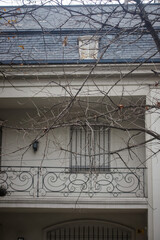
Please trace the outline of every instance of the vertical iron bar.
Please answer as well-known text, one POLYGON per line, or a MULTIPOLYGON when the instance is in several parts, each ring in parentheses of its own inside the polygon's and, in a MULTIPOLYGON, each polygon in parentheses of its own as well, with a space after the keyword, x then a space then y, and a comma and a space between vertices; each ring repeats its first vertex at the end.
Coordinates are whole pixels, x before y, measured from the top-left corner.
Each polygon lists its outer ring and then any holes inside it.
POLYGON ((83 240, 85 240, 85 227, 83 227, 83 232, 82 237, 83 235, 83 240))
POLYGON ((99 225, 97 228, 97 240, 99 240, 99 225))
POLYGON ((89 240, 90 234, 90 229, 88 225, 88 240, 89 240))
POLYGON ((92 135, 91 137, 92 133, 91 131, 88 127, 88 148, 89 162, 89 166, 90 170, 91 170, 93 166, 92 165, 91 154, 91 150, 92 144, 91 139, 92 135))
POLYGON ((55 230, 55 239, 54 240, 58 239, 57 238, 57 233, 56 235, 57 230, 55 230))
POLYGON ((39 185, 40 183, 39 182, 40 168, 41 167, 38 167, 37 172, 37 197, 39 197, 39 190, 40 186, 39 185))
POLYGON ((104 227, 102 227, 102 240, 104 240, 104 227))
POLYGON ((107 157, 108 161, 108 168, 110 168, 110 129, 108 129, 107 132, 108 148, 107 150, 108 154, 108 159, 107 157))
POLYGON ((59 240, 61 240, 61 229, 59 229, 59 240))
POLYGON ((99 165, 100 167, 101 155, 101 146, 100 148, 101 144, 101 140, 100 142, 101 138, 100 140, 101 136, 101 127, 98 128, 99 138, 99 143, 98 141, 99 147, 98 145, 99 153, 99 165))
POLYGON ((72 144, 73 138, 72 140, 73 136, 73 130, 71 126, 70 135, 71 133, 70 138, 70 170, 72 170, 73 164, 72 160, 73 161, 72 157, 73 159, 73 152, 72 154, 73 150, 73 145, 72 144))
POLYGON ((143 197, 145 197, 145 171, 144 173, 145 169, 144 168, 142 169, 143 173, 143 197))
POLYGON ((97 146, 96 146, 97 132, 95 128, 94 131, 94 144, 93 142, 94 148, 92 152, 93 152, 93 160, 95 168, 96 169, 98 167, 96 154, 97 146))
POLYGON ((104 170, 106 166, 105 154, 106 150, 106 145, 105 147, 106 142, 105 139, 106 131, 104 126, 103 129, 103 164, 102 162, 104 170))
POLYGON ((107 240, 109 240, 109 229, 107 227, 107 240))
POLYGON ((66 240, 66 227, 64 230, 64 240, 66 240))
POLYGON ((126 239, 127 240, 129 240, 128 235, 128 234, 127 232, 126 239))
POLYGON ((80 130, 80 169, 82 169, 82 129, 80 128, 79 132, 80 130))
POLYGON ((87 148, 86 143, 86 128, 84 126, 84 135, 85 141, 84 139, 85 143, 84 147, 85 153, 85 170, 87 166, 86 162, 87 160, 86 153, 86 146, 87 148))
POLYGON ((78 171, 78 163, 77 159, 78 161, 77 148, 77 131, 78 131, 76 127, 75 135, 76 133, 76 137, 74 138, 76 138, 75 145, 75 154, 76 164, 75 162, 76 167, 76 171, 78 171))
POLYGON ((71 239, 70 230, 70 229, 69 227, 68 238, 71 239))
POLYGON ((112 240, 114 240, 114 231, 112 227, 112 240))
POLYGON ((78 239, 80 240, 81 239, 80 234, 80 225, 78 228, 78 239))
POLYGON ((94 224, 93 227, 93 235, 92 239, 94 240, 94 224))
POLYGON ((74 228, 74 235, 73 239, 76 240, 75 235, 75 226, 74 228))

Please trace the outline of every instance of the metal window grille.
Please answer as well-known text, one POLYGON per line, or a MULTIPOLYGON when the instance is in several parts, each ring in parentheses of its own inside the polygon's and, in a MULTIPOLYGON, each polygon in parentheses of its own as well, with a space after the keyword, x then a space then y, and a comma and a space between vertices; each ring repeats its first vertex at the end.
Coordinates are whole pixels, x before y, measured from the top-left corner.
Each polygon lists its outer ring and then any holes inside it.
POLYGON ((127 229, 109 224, 110 225, 102 225, 94 224, 96 225, 88 224, 85 221, 85 225, 79 224, 80 225, 71 224, 74 226, 65 226, 53 229, 53 230, 47 232, 47 240, 94 240, 129 240, 133 239, 133 235, 131 231, 127 229))
POLYGON ((95 126, 90 125, 92 126, 84 126, 80 127, 74 126, 71 127, 71 161, 70 165, 71 171, 81 172, 82 171, 91 170, 104 171, 109 168, 109 130, 107 127, 103 126, 95 126))

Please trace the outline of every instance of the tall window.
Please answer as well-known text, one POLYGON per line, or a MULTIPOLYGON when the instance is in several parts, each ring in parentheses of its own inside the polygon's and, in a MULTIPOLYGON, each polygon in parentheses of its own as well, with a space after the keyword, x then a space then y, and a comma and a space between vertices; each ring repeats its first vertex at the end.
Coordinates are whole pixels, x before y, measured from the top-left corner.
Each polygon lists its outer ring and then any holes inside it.
POLYGON ((71 129, 71 161, 70 165, 71 171, 74 171, 79 172, 92 170, 103 171, 109 168, 109 129, 104 126, 96 126, 90 125, 92 126, 80 126, 82 127, 72 126, 71 129))
POLYGON ((79 51, 80 59, 97 59, 99 46, 99 37, 95 36, 81 36, 83 37, 79 37, 79 51))

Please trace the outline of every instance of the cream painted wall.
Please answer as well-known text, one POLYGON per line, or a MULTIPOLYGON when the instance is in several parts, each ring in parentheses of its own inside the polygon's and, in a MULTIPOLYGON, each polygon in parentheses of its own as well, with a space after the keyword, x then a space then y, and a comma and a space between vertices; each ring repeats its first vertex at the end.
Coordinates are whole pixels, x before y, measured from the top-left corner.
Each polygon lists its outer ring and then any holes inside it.
MULTIPOLYGON (((57 167, 65 166, 69 166, 70 156, 69 152, 61 150, 62 149, 69 150, 70 132, 69 127, 62 127, 48 132, 44 137, 39 139, 39 147, 37 152, 33 151, 32 147, 27 148, 39 134, 43 133, 41 130, 37 131, 20 131, 7 128, 3 128, 2 151, 2 165, 18 165, 20 164, 28 166, 35 166, 39 165, 50 166, 59 166, 57 167)), ((122 158, 129 167, 144 167, 143 163, 145 160, 145 149, 144 145, 137 147, 128 151, 126 148, 128 144, 128 141, 132 134, 136 134, 138 132, 127 132, 119 130, 112 129, 110 136, 110 150, 113 152, 124 148, 123 151, 118 152, 122 158)), ((7 110, 2 110, 1 113, 2 118, 5 120, 7 119, 7 124, 15 127, 19 126, 26 127, 34 127, 33 123, 32 118, 36 113, 31 109, 9 109, 7 110)), ((111 167, 116 167, 118 166, 125 167, 124 163, 116 153, 112 154, 110 159, 111 163, 111 167)), ((140 143, 144 142, 145 135, 141 133, 130 140, 129 145, 137 145, 140 143)), ((139 126, 143 126, 143 121, 137 121, 130 125, 130 127, 139 126)), ((122 127, 126 125, 121 123, 122 127)), ((46 125, 39 125, 42 126, 46 125)))
POLYGON ((24 132, 20 132, 8 129, 3 129, 3 140, 2 147, 3 145, 2 160, 2 165, 12 165, 16 164, 30 166, 37 166, 42 165, 49 166, 47 165, 54 166, 65 166, 66 162, 68 163, 68 154, 60 150, 62 147, 66 149, 67 148, 66 144, 68 139, 68 129, 63 128, 57 130, 51 131, 46 135, 43 138, 39 139, 39 143, 37 152, 33 152, 32 146, 28 148, 28 146, 32 143, 35 138, 37 134, 36 132, 32 132, 28 134, 24 132))
MULTIPOLYGON (((2 165, 20 165, 20 164, 28 166, 39 166, 40 164, 48 166, 48 165, 53 166, 58 166, 65 165, 67 159, 68 161, 68 156, 66 152, 59 150, 62 148, 67 149, 69 130, 68 128, 61 128, 50 131, 44 137, 39 139, 39 145, 37 153, 33 151, 32 146, 30 148, 29 146, 39 134, 44 132, 40 130, 38 131, 34 130, 28 131, 20 131, 7 128, 3 128, 2 150, 2 165)), ((1 113, 2 118, 5 120, 7 119, 7 124, 12 126, 16 128, 17 126, 22 127, 29 127, 34 128, 32 118, 35 113, 32 109, 12 109, 8 110, 2 110, 1 113)), ((45 129, 45 125, 40 125, 44 126, 45 129)))
MULTIPOLYGON (((149 228, 148 235, 148 239, 151 240, 159 240, 160 236, 160 186, 159 188, 160 182, 160 159, 159 144, 159 140, 155 139, 150 147, 151 150, 147 153, 150 158, 150 160, 148 164, 148 183, 149 181, 148 188, 149 195, 148 199, 149 203, 148 210, 148 230, 149 228)), ((160 110, 158 109, 153 109, 147 113, 147 124, 148 128, 157 134, 160 134, 160 110)), ((153 104, 157 104, 158 101, 159 103, 160 95, 160 89, 158 88, 152 88, 150 89, 150 93, 148 96, 148 100, 147 98, 148 103, 152 102, 153 104)))
POLYGON ((129 149, 131 150, 126 149, 128 145, 131 146, 137 145, 144 142, 144 134, 142 134, 142 133, 137 136, 132 138, 133 139, 129 141, 130 137, 139 132, 126 132, 119 130, 112 130, 111 133, 111 151, 114 151, 115 153, 111 157, 111 166, 115 167, 119 166, 124 167, 126 167, 126 164, 129 167, 145 167, 145 159, 146 161, 145 154, 145 149, 144 145, 140 146, 135 147, 137 148, 129 149), (118 152, 121 157, 121 159, 116 153, 116 150, 122 150, 120 149, 125 149, 119 152, 118 152))

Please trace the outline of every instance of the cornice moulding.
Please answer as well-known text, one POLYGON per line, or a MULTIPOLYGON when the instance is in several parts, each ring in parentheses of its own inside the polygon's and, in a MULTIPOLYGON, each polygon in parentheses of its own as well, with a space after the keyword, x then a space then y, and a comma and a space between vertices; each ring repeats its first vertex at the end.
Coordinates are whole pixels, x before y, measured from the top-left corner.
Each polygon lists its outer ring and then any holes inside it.
POLYGON ((89 76, 90 74, 89 78, 97 77, 98 78, 110 77, 111 78, 116 78, 118 77, 122 79, 130 78, 134 77, 143 78, 146 76, 151 78, 155 80, 159 80, 159 77, 155 70, 160 68, 160 64, 143 64, 142 66, 138 64, 100 64, 95 67, 92 65, 46 65, 42 65, 36 66, 38 65, 24 66, 2 66, 1 69, 0 79, 11 79, 9 80, 21 79, 22 81, 26 79, 36 79, 34 78, 43 79, 55 79, 60 80, 65 78, 68 79, 74 79, 74 78, 78 79, 89 76))
POLYGON ((138 209, 147 209, 148 207, 148 203, 147 198, 120 198, 114 199, 116 198, 100 199, 92 199, 82 198, 77 201, 77 198, 62 199, 58 198, 54 198, 46 199, 42 198, 34 199, 28 198, 24 200, 16 198, 10 198, 5 197, 4 199, 0 200, 0 208, 52 208, 76 208, 97 209, 138 209))

